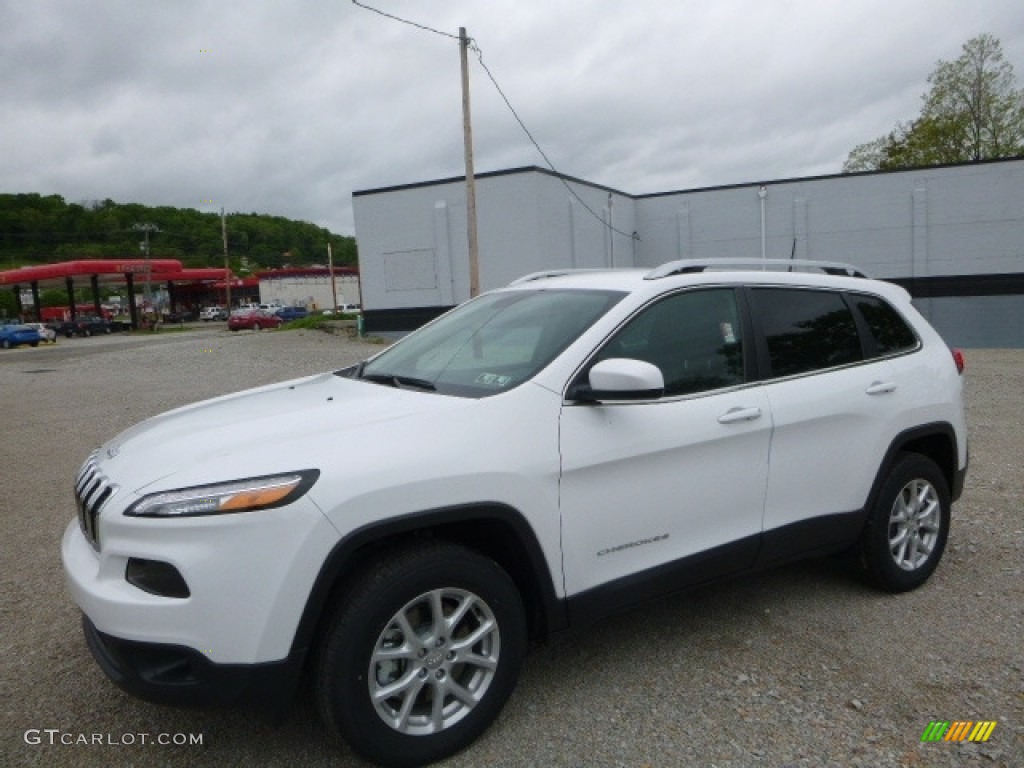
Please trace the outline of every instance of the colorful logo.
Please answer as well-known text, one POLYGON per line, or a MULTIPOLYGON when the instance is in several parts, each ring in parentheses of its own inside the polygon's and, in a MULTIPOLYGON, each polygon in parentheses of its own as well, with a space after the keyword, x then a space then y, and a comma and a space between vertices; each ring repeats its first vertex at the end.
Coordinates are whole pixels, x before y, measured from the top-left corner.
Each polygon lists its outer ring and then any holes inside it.
POLYGON ((931 721, 920 738, 922 742, 952 741, 957 742, 967 741, 978 742, 987 742, 998 721, 931 721))

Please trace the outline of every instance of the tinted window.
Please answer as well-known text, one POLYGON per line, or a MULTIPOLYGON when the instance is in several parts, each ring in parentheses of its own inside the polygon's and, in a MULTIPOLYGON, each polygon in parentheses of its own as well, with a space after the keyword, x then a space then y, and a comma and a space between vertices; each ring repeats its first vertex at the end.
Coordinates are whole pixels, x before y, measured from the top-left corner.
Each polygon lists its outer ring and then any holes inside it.
POLYGON ((687 394, 741 384, 744 380, 742 329, 737 308, 735 292, 731 289, 711 289, 685 292, 668 297, 644 310, 619 331, 601 351, 594 362, 611 358, 630 358, 652 363, 661 369, 665 382, 665 394, 669 396, 687 394))
POLYGON ((917 344, 917 338, 901 315, 891 306, 883 300, 873 296, 856 295, 851 297, 866 324, 874 344, 874 356, 880 356, 895 353, 915 348, 917 344))
POLYGON ((751 291, 754 310, 765 338, 772 376, 787 376, 859 361, 863 356, 855 321, 852 313, 839 293, 829 291, 765 288, 751 291))

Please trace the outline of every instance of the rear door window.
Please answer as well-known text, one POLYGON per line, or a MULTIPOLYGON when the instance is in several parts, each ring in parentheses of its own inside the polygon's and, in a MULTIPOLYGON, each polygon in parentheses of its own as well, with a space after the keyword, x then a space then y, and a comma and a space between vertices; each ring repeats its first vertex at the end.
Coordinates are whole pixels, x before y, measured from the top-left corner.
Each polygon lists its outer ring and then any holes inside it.
POLYGON ((753 311, 761 333, 762 355, 767 356, 771 377, 789 376, 858 362, 865 359, 854 316, 842 295, 836 291, 775 287, 751 289, 750 293, 753 311))

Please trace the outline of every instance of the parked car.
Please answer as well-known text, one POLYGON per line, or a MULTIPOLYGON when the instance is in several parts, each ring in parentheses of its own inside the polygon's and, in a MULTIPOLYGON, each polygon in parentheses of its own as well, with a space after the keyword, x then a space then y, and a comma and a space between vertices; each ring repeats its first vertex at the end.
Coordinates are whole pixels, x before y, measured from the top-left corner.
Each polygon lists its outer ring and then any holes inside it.
POLYGON ((212 306, 214 307, 205 307, 200 310, 199 319, 204 322, 224 320, 228 319, 228 311, 222 307, 212 306))
POLYGON ((40 339, 42 342, 56 343, 56 333, 54 329, 43 323, 32 322, 23 324, 26 326, 34 329, 39 333, 40 339))
POLYGON ((308 310, 303 307, 290 306, 279 309, 275 314, 284 321, 286 322, 307 317, 309 313, 308 310))
POLYGON ((190 311, 179 311, 166 313, 162 317, 162 322, 170 324, 183 324, 194 319, 194 314, 190 311))
POLYGON ((279 317, 273 314, 269 314, 258 310, 247 310, 249 311, 233 312, 228 319, 228 330, 235 331, 249 329, 258 331, 262 329, 271 328, 276 328, 283 324, 283 320, 279 317))
POLYGON ((17 346, 26 344, 36 348, 41 340, 40 333, 34 328, 24 324, 4 324, 0 326, 0 345, 5 349, 9 349, 17 346))
POLYGON ((80 336, 87 337, 95 335, 110 334, 116 328, 112 322, 102 317, 89 316, 71 320, 58 322, 54 326, 55 333, 70 338, 74 336, 80 336))
MULTIPOLYGON (((540 273, 476 297, 358 365, 187 406, 129 429, 89 455, 77 478, 78 515, 66 528, 61 552, 71 593, 82 610, 89 650, 113 681, 139 697, 179 704, 252 698, 285 706, 301 675, 310 678, 321 717, 362 756, 385 765, 422 765, 449 756, 483 733, 513 690, 528 642, 673 592, 800 558, 854 551, 850 564, 881 590, 898 594, 924 584, 939 564, 968 466, 961 354, 948 348, 897 285, 868 279, 853 268, 827 262, 672 262, 655 269, 540 273), (260 440, 238 426, 255 418, 260 440)), ((896 615, 916 610, 885 599, 876 608, 896 615)))

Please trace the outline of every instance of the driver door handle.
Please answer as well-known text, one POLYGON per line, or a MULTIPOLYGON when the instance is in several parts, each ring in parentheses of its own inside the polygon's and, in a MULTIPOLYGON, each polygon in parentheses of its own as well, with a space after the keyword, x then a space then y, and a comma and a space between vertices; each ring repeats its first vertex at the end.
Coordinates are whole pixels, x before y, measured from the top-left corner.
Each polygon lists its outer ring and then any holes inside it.
POLYGON ((887 394, 894 392, 896 390, 897 386, 895 382, 887 382, 875 381, 865 390, 866 394, 872 395, 887 394))
POLYGON ((760 418, 762 410, 758 407, 735 407, 730 409, 725 413, 718 417, 717 421, 721 424, 729 424, 750 421, 760 418))

